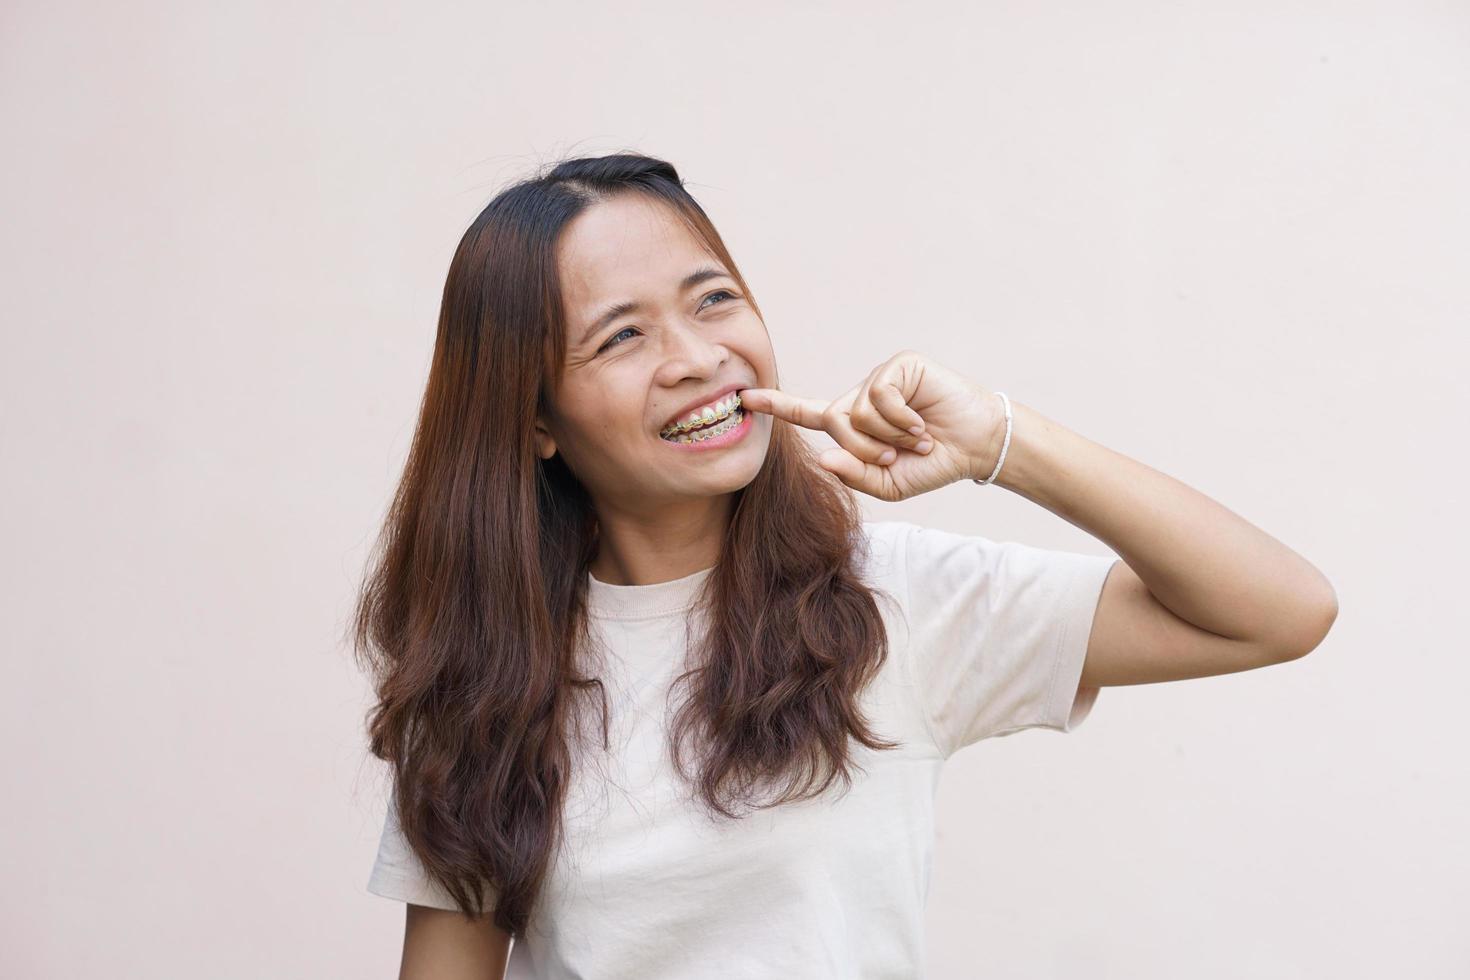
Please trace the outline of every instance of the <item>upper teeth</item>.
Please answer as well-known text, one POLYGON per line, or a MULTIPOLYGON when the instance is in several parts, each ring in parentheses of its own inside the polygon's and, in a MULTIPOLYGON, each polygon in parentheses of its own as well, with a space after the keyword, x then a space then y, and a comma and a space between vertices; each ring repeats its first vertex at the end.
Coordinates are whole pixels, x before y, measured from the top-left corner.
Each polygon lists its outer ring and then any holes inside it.
POLYGON ((685 419, 663 431, 662 435, 677 434, 696 426, 708 424, 729 414, 740 404, 738 392, 732 392, 721 400, 691 412, 685 419))

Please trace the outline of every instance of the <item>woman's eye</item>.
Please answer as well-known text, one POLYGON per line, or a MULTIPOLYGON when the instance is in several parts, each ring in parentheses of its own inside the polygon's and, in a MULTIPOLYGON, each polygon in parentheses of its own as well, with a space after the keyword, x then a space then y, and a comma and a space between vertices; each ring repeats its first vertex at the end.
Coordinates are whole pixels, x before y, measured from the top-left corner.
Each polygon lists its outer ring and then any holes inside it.
POLYGON ((609 349, 616 345, 616 341, 625 333, 631 331, 636 332, 636 328, 627 327, 620 330, 603 345, 599 349, 599 353, 609 349))
MULTIPOLYGON (((733 299, 733 294, 726 290, 718 290, 706 297, 706 302, 711 299, 717 296, 725 296, 733 299)), ((705 306, 702 302, 701 309, 705 306)))

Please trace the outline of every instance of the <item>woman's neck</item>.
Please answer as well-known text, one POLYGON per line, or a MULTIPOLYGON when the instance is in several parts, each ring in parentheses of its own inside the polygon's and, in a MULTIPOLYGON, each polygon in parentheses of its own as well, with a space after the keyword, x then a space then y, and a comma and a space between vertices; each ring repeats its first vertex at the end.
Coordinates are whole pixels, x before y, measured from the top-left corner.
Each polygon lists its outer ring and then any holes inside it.
POLYGON ((732 493, 700 501, 694 506, 665 509, 654 516, 599 512, 598 550, 589 567, 593 576, 604 583, 616 585, 649 585, 674 580, 714 566, 718 561, 737 497, 732 493))

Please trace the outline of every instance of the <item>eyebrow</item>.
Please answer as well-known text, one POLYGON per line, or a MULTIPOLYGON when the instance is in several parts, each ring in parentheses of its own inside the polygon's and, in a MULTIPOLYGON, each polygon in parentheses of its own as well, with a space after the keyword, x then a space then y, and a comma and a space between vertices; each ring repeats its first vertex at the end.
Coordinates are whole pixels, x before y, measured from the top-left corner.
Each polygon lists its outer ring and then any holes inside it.
MULTIPOLYGON (((616 319, 641 308, 640 304, 634 301, 623 301, 608 307, 587 329, 578 342, 577 346, 585 345, 599 332, 616 319)), ((679 291, 684 292, 703 282, 713 278, 726 277, 733 278, 726 270, 712 266, 704 266, 687 275, 679 284, 679 291)))

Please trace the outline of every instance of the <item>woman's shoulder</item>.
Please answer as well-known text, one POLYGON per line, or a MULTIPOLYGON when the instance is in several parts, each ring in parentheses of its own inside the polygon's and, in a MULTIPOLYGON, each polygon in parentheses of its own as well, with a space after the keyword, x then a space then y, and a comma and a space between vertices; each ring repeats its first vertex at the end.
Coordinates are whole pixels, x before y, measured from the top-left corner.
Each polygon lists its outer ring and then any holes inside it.
POLYGON ((884 521, 864 521, 862 525, 864 536, 864 567, 868 578, 876 584, 894 585, 901 580, 905 572, 905 554, 907 538, 920 527, 912 522, 888 520, 884 521))
POLYGON ((905 535, 920 527, 912 522, 897 520, 872 521, 866 520, 862 524, 865 536, 871 541, 882 544, 893 544, 901 541, 905 535))

